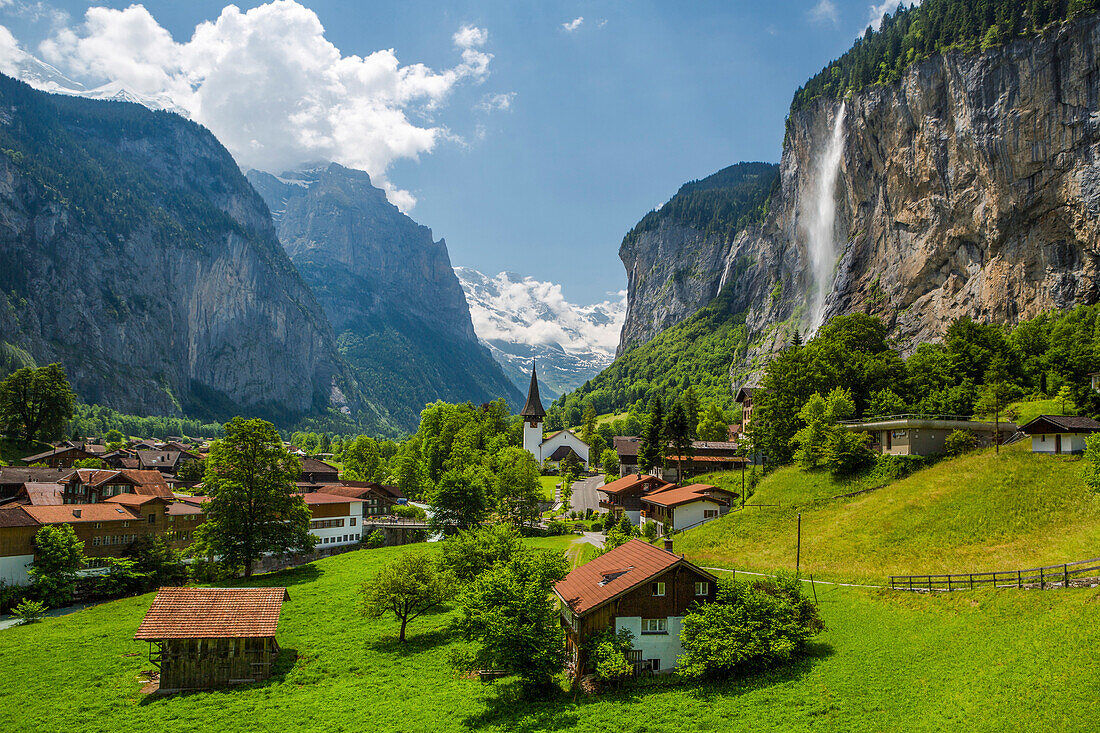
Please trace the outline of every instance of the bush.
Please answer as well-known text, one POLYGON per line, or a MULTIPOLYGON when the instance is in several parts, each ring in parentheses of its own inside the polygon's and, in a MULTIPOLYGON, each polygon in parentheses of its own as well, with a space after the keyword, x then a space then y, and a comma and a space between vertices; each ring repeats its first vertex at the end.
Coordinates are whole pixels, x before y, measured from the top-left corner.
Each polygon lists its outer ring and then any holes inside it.
POLYGON ((603 524, 602 520, 596 519, 598 520, 593 521, 591 527, 591 532, 599 532, 603 530, 603 524))
POLYGON ((384 534, 380 529, 376 529, 364 539, 364 543, 368 549, 376 549, 382 547, 385 542, 385 538, 384 534))
POLYGON ((719 581, 716 601, 693 607, 684 618, 681 637, 685 653, 679 660, 678 672, 688 678, 725 677, 741 672, 776 667, 788 663, 803 652, 808 640, 824 629, 815 605, 803 594, 802 585, 794 576, 784 575, 773 579, 769 578, 747 582, 719 581))
POLYGON ((611 625, 590 638, 586 645, 586 649, 597 680, 608 682, 613 682, 630 676, 633 672, 633 666, 629 659, 629 653, 633 648, 633 634, 629 629, 623 628, 616 633, 611 625))
POLYGON ((936 460, 934 457, 893 455, 883 455, 876 458, 874 467, 868 476, 872 481, 890 482, 902 479, 917 471, 934 464, 936 460))
POLYGON ((13 614, 20 619, 22 624, 29 624, 40 620, 46 611, 46 607, 44 603, 37 601, 25 599, 13 609, 13 614))
POLYGON ((645 523, 644 534, 646 539, 652 542, 657 539, 658 535, 657 523, 653 520, 649 520, 645 523))
POLYGON ((392 514, 397 517, 422 521, 427 519, 427 513, 421 508, 411 504, 395 504, 391 510, 392 514))
POLYGON ((550 536, 558 536, 570 533, 569 527, 563 522, 554 520, 556 521, 550 521, 547 526, 547 534, 550 536))
POLYGON ((960 456, 974 450, 978 447, 978 439, 973 432, 965 430, 954 430, 948 436, 945 441, 945 451, 948 456, 960 456))

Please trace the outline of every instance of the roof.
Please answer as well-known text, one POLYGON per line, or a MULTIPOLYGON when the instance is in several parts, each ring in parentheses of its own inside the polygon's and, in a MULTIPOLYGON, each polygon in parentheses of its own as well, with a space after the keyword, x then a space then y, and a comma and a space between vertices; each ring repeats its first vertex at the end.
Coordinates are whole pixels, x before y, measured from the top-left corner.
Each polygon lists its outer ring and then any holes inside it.
POLYGON ((180 458, 181 452, 177 450, 137 450, 137 456, 141 466, 174 466, 179 462, 180 458))
POLYGON ((536 370, 533 363, 528 395, 524 406, 520 413, 521 416, 527 418, 544 418, 546 414, 540 398, 536 370))
POLYGON ((170 516, 199 515, 203 514, 201 506, 197 506, 186 502, 178 501, 173 501, 168 504, 166 513, 170 516))
POLYGON ((171 498, 173 493, 164 478, 163 474, 156 470, 140 470, 127 468, 120 472, 134 482, 136 493, 141 494, 171 498))
POLYGON ((757 385, 745 385, 739 389, 735 397, 735 401, 739 403, 745 402, 747 398, 751 398, 752 394, 761 388, 757 385))
POLYGON ((304 500, 307 505, 337 504, 342 503, 346 504, 355 500, 353 497, 341 496, 318 492, 299 494, 304 500))
POLYGON ((0 467, 0 484, 23 484, 29 482, 57 482, 71 474, 74 469, 68 468, 13 467, 0 467))
POLYGON ((722 505, 727 504, 720 499, 705 495, 704 490, 714 490, 713 486, 701 484, 695 484, 687 486, 670 488, 652 492, 642 497, 643 502, 670 508, 698 501, 705 501, 722 505))
POLYGON ((1100 432, 1100 422, 1088 417, 1080 416, 1048 415, 1041 415, 1019 428, 1026 434, 1038 434, 1050 432, 1087 433, 1100 432))
POLYGON ((41 524, 20 505, 9 505, 11 506, 0 507, 0 528, 31 527, 41 524))
POLYGON ((339 473, 336 467, 314 458, 301 458, 302 473, 339 473))
POLYGON ((325 494, 332 496, 361 500, 370 496, 380 496, 384 498, 392 498, 390 494, 380 485, 375 484, 371 486, 321 485, 316 493, 325 494))
POLYGON ((666 462, 676 462, 681 460, 690 462, 703 463, 709 462, 714 463, 748 463, 745 457, 736 455, 726 456, 666 456, 666 462))
POLYGON ((151 502, 159 502, 165 504, 169 503, 170 500, 160 496, 131 493, 124 493, 104 499, 104 502, 110 502, 124 505, 130 507, 140 507, 151 502))
POLYGON ((80 483, 92 486, 100 486, 111 483, 125 483, 136 484, 137 482, 123 473, 122 471, 111 469, 76 469, 67 477, 64 483, 67 483, 75 477, 80 483))
POLYGON ((579 461, 580 457, 572 447, 567 445, 563 445, 556 448, 549 457, 550 460, 555 461, 559 461, 564 460, 567 456, 572 455, 579 461))
POLYGON ((271 637, 275 635, 282 605, 289 597, 286 588, 194 588, 166 587, 159 590, 150 608, 134 636, 138 640, 271 637))
POLYGON ((342 480, 340 485, 345 488, 371 488, 388 495, 396 499, 404 498, 403 494, 399 488, 394 486, 381 484, 375 482, 365 481, 360 481, 342 480))
POLYGON ((599 487, 598 491, 616 495, 631 492, 635 490, 645 491, 645 485, 651 485, 653 488, 649 490, 656 490, 666 486, 672 486, 672 484, 654 476, 646 475, 633 474, 623 477, 617 480, 599 487))
POLYGON ((45 459, 73 452, 81 454, 89 458, 97 457, 92 454, 80 448, 68 446, 63 446, 54 449, 20 459, 25 463, 35 463, 45 459))
POLYGON ((98 503, 94 504, 71 504, 56 506, 27 506, 23 508, 36 520, 42 524, 58 524, 103 521, 124 521, 138 519, 137 515, 126 507, 113 503, 98 503))
POLYGON ((673 553, 636 538, 573 570, 563 579, 555 584, 554 591, 569 607, 575 614, 584 615, 679 564, 687 565, 706 576, 710 576, 673 553))
POLYGON ((61 484, 54 482, 28 482, 23 484, 23 491, 26 495, 28 501, 31 505, 38 506, 59 505, 63 504, 63 488, 61 484))
POLYGON ((617 436, 613 438, 613 448, 620 457, 635 457, 639 454, 640 438, 628 436, 617 436))
POLYGON ((737 443, 728 441, 693 441, 693 448, 696 450, 735 450, 739 447, 737 443))

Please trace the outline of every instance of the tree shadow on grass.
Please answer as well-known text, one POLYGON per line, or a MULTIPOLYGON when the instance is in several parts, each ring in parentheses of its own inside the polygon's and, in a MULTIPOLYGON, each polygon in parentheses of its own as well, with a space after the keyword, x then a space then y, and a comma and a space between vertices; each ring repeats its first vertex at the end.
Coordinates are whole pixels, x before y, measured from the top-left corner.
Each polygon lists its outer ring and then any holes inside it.
POLYGON ((572 693, 567 694, 558 688, 553 688, 536 696, 525 694, 521 684, 518 680, 510 679, 491 683, 495 693, 485 701, 485 709, 480 713, 468 716, 461 721, 466 728, 476 730, 488 727, 496 727, 510 732, 572 730, 578 725, 580 718, 576 706, 572 702, 572 693))
POLYGON ((272 673, 270 677, 260 681, 206 689, 190 690, 162 694, 158 692, 145 695, 139 703, 140 706, 154 705, 170 700, 196 695, 202 695, 217 700, 218 696, 227 695, 232 695, 241 690, 252 690, 283 682, 287 676, 294 668, 299 656, 297 650, 292 648, 282 648, 272 667, 272 673))
POLYGON ((399 627, 400 622, 395 622, 395 626, 392 634, 388 634, 368 641, 364 645, 365 649, 379 653, 401 656, 407 656, 420 654, 451 642, 455 637, 455 631, 450 627, 446 626, 419 632, 411 622, 406 631, 406 641, 401 643, 398 639, 399 627))

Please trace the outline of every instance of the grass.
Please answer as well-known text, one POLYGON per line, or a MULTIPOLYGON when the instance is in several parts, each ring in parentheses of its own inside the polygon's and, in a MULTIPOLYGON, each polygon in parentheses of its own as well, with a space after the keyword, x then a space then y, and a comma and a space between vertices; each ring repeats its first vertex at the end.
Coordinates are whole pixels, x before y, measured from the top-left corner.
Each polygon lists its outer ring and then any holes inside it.
POLYGON ((795 563, 797 514, 802 513, 801 571, 815 576, 880 584, 891 575, 1008 570, 1095 558, 1100 552, 1100 498, 1082 483, 1080 458, 1032 455, 1026 443, 1008 447, 996 455, 991 449, 944 461, 872 492, 847 499, 829 499, 850 487, 822 473, 808 473, 793 467, 777 470, 763 480, 749 503, 780 503, 781 507, 763 507, 734 513, 677 537, 677 549, 712 565, 764 571, 782 567, 793 568, 795 563))
POLYGON ((53 447, 49 444, 42 442, 28 442, 11 438, 0 438, 0 464, 4 465, 19 466, 27 465, 20 460, 25 456, 33 455, 47 451, 53 447))
POLYGON ((560 482, 560 476, 550 476, 540 475, 539 478, 543 496, 545 501, 554 501, 555 486, 560 482))
MULTIPOLYGON (((1092 710, 1100 662, 1100 590, 982 592, 929 596, 818 586, 821 615, 829 628, 812 643, 809 656, 789 669, 725 683, 630 688, 591 698, 559 690, 529 701, 519 700, 509 679, 488 685, 456 675, 448 663, 449 652, 462 645, 448 627, 456 612, 448 609, 411 622, 406 645, 396 643, 397 624, 390 619, 370 620, 357 613, 357 584, 408 547, 350 552, 289 571, 253 578, 252 585, 287 585, 291 600, 284 605, 278 636, 285 653, 268 682, 220 691, 147 698, 140 694, 139 672, 150 669, 145 645, 130 638, 153 598, 150 594, 104 604, 74 614, 0 632, 0 655, 8 683, 0 688, 0 728, 4 731, 150 733, 166 730, 320 732, 366 729, 384 731, 733 731, 860 730, 933 731, 955 728, 996 731, 1090 730, 1095 726, 1092 710)), ((557 545, 570 538, 545 538, 539 545, 557 545)))
MULTIPOLYGON (((1014 422, 1019 426, 1024 425, 1040 415, 1063 415, 1063 405, 1061 401, 1056 399, 1048 399, 1044 400, 1024 401, 1013 403, 1006 408, 1006 414, 1015 414, 1014 422)), ((1076 409, 1072 400, 1067 400, 1064 406, 1064 414, 1071 415, 1076 414, 1076 409)))

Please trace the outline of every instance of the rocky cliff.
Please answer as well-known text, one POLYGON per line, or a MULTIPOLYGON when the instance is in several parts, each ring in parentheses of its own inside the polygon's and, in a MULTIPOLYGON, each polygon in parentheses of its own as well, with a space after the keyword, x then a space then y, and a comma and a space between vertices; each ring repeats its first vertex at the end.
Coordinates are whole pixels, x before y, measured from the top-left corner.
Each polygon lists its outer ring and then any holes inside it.
POLYGON ((373 186, 367 173, 332 164, 310 170, 285 173, 278 177, 259 171, 249 171, 248 178, 270 206, 284 249, 318 297, 337 334, 340 350, 353 369, 366 401, 383 409, 397 426, 414 430, 424 405, 435 400, 487 402, 500 396, 517 405, 521 400, 519 392, 476 338, 464 293, 451 266, 445 240, 434 241, 431 230, 416 223, 387 201, 384 191, 373 186))
POLYGON ((671 225, 651 231, 644 248, 622 247, 631 283, 630 313, 655 312, 652 326, 628 318, 620 349, 643 340, 665 323, 681 321, 719 288, 732 287, 731 312, 743 314, 751 347, 731 365, 735 383, 761 364, 758 359, 784 343, 795 327, 804 333, 815 329, 814 292, 821 291, 824 317, 858 310, 882 316, 905 349, 940 338, 952 320, 963 315, 987 322, 1012 323, 1044 311, 1098 301, 1100 180, 1100 21, 1094 16, 977 53, 948 52, 908 66, 897 83, 865 87, 842 102, 820 98, 791 112, 776 189, 771 195, 766 216, 723 237, 704 238, 671 225), (835 137, 841 146, 834 171, 824 170, 829 145, 835 137), (643 279, 638 273, 660 273, 643 279))
POLYGON ((226 151, 206 129, 172 114, 153 112, 135 104, 96 101, 44 94, 5 76, 0 81, 0 366, 62 361, 81 399, 140 414, 186 413, 219 417, 244 412, 285 419, 335 406, 346 408, 355 388, 337 353, 334 336, 312 294, 281 249, 267 210, 226 151))

